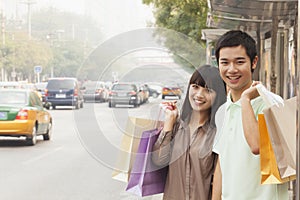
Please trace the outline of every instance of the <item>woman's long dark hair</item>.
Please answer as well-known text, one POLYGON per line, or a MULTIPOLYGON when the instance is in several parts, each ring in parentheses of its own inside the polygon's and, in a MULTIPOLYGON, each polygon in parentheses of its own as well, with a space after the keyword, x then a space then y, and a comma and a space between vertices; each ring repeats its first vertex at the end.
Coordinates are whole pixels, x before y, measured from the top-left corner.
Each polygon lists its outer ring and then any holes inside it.
POLYGON ((214 102, 212 106, 211 107, 211 114, 210 125, 214 127, 215 127, 215 116, 216 112, 221 105, 226 102, 226 86, 223 80, 221 79, 218 68, 208 65, 204 65, 195 70, 190 79, 184 102, 182 106, 181 117, 182 120, 188 123, 190 119, 192 112, 192 108, 189 99, 189 86, 192 84, 196 84, 202 87, 206 87, 215 91, 216 93, 216 97, 214 102))

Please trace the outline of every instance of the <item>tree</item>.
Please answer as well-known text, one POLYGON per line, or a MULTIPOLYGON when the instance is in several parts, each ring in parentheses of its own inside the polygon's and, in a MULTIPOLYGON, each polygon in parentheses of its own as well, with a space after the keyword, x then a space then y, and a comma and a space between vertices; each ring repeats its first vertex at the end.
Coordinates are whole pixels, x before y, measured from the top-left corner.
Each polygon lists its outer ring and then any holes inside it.
POLYGON ((28 38, 26 24, 19 20, 6 20, 11 23, 6 23, 6 31, 5 44, 0 44, 0 68, 4 69, 6 75, 6 79, 11 80, 10 74, 14 71, 17 75, 17 80, 27 80, 31 82, 35 81, 33 72, 34 66, 38 65, 43 67, 42 76, 47 78, 51 76, 53 71, 53 76, 76 76, 77 71, 90 51, 98 44, 102 37, 100 29, 97 25, 94 20, 88 17, 66 12, 62 12, 53 8, 46 8, 32 14, 32 36, 30 41, 28 38))
MULTIPOLYGON (((150 5, 150 4, 154 6, 154 14, 156 21, 156 26, 169 29, 182 33, 191 38, 203 46, 202 53, 198 56, 202 57, 203 62, 205 62, 205 49, 204 51, 205 44, 203 40, 201 40, 202 34, 202 29, 206 27, 206 21, 208 9, 207 0, 148 0, 143 0, 144 4, 150 5)), ((182 50, 186 45, 178 43, 172 39, 172 35, 166 35, 165 46, 169 48, 176 55, 176 51, 184 51, 188 54, 193 52, 187 48, 182 50)), ((184 65, 188 65, 188 63, 185 63, 181 58, 177 57, 176 60, 184 65)))
POLYGON ((50 70, 53 70, 53 76, 76 76, 76 73, 80 67, 87 55, 92 49, 92 48, 98 44, 102 37, 100 29, 92 18, 68 12, 63 12, 53 8, 47 8, 33 14, 32 19, 33 35, 41 40, 47 40, 52 50, 53 58, 48 64, 46 73, 51 74, 50 70))
POLYGON ((27 34, 21 32, 19 33, 14 33, 13 40, 11 37, 7 37, 5 46, 3 45, 1 46, 2 54, 2 58, 1 67, 3 67, 7 75, 9 80, 11 79, 9 75, 14 71, 14 72, 19 75, 15 78, 19 79, 26 80, 32 82, 34 77, 33 75, 33 70, 36 65, 46 66, 52 56, 51 50, 47 44, 43 42, 31 40, 29 41, 27 38, 27 34))

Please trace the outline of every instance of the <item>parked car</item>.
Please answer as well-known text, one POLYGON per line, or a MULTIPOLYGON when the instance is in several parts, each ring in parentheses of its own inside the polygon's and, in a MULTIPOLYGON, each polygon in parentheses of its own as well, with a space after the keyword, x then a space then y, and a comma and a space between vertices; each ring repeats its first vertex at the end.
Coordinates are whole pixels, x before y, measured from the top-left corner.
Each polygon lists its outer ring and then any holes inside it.
POLYGON ((109 107, 114 107, 118 104, 132 105, 135 107, 139 106, 141 102, 141 100, 139 94, 138 86, 136 84, 132 83, 116 83, 112 85, 112 86, 109 97, 108 104, 109 107))
POLYGON ((38 82, 40 83, 35 83, 35 87, 36 85, 37 90, 41 95, 42 101, 44 105, 46 101, 45 95, 45 92, 47 84, 47 82, 38 82))
POLYGON ((34 91, 26 89, 0 89, 0 129, 0 136, 21 137, 26 137, 26 141, 28 145, 32 145, 36 144, 37 138, 38 135, 42 135, 44 140, 50 140, 52 133, 52 118, 49 112, 45 110, 42 103, 40 99, 34 91))
POLYGON ((156 98, 160 95, 162 90, 162 86, 160 84, 156 83, 157 84, 153 83, 150 83, 148 84, 149 83, 145 84, 148 88, 149 92, 149 96, 155 98, 156 98))
POLYGON ((20 89, 21 87, 22 82, 12 81, 2 81, 4 82, 0 82, 0 88, 11 88, 20 89))
POLYGON ((79 84, 76 78, 65 77, 62 77, 58 78, 52 78, 48 80, 48 84, 47 84, 45 92, 46 102, 46 108, 49 109, 51 105, 54 110, 57 106, 70 106, 75 107, 75 109, 83 108, 83 103, 84 101, 83 96, 80 89, 79 84))
POLYGON ((181 99, 182 91, 181 87, 178 85, 165 85, 162 89, 162 99, 165 99, 167 97, 178 97, 178 99, 181 99))
POLYGON ((105 84, 104 82, 94 81, 87 81, 89 82, 85 82, 82 86, 82 90, 83 96, 85 102, 89 101, 96 102, 105 102, 108 100, 109 92, 108 88, 105 84))

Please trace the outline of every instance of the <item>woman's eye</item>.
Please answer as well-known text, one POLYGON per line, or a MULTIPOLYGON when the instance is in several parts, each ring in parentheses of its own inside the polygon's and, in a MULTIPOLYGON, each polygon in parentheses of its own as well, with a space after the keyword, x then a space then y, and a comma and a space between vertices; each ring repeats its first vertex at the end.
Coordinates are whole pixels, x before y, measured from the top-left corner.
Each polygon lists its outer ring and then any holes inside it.
POLYGON ((207 92, 211 93, 215 91, 209 88, 205 88, 207 89, 207 92))

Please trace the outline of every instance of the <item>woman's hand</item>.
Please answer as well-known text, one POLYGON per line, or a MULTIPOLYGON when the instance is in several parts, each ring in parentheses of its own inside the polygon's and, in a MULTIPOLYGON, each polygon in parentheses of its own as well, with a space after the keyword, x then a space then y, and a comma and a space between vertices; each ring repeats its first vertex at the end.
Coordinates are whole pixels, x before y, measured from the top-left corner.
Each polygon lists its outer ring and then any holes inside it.
POLYGON ((178 109, 176 105, 177 101, 173 101, 171 102, 162 102, 160 105, 164 111, 165 112, 165 116, 164 131, 171 131, 176 121, 178 114, 178 109))

